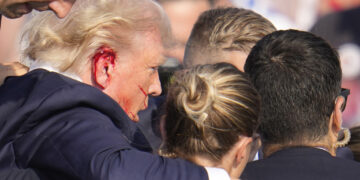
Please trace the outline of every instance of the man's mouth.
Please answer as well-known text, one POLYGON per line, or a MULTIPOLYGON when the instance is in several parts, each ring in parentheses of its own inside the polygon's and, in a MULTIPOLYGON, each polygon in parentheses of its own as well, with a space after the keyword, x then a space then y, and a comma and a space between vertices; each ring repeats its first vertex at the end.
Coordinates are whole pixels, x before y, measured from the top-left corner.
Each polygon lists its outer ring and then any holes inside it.
POLYGON ((144 101, 144 109, 143 110, 147 109, 148 107, 148 97, 146 97, 144 101))
POLYGON ((142 110, 146 109, 148 106, 148 95, 146 91, 139 85, 138 86, 138 87, 142 93, 145 97, 144 102, 144 109, 140 109, 142 110))

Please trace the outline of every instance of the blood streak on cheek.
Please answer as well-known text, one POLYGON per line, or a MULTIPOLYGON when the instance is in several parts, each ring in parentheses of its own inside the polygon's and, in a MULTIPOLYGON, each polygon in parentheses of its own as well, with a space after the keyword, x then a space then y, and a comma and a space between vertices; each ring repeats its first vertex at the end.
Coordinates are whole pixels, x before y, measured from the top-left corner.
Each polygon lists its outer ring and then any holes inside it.
MULTIPOLYGON (((144 89, 139 85, 138 86, 140 90, 144 95, 146 97, 148 97, 148 95, 144 89)), ((146 98, 145 97, 144 103, 144 107, 147 108, 146 98)))
POLYGON ((144 89, 139 85, 138 86, 139 88, 146 98, 148 96, 144 89))

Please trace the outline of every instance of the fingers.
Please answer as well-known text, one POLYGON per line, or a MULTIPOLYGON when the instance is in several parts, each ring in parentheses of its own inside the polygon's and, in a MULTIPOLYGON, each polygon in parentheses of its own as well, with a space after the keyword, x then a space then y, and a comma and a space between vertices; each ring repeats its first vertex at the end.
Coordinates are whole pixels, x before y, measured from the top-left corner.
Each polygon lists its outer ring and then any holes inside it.
POLYGON ((51 10, 60 18, 64 18, 68 13, 76 0, 6 0, 1 2, 1 0, 0 1, 0 10, 2 14, 9 18, 16 18, 20 17, 24 14, 30 13, 32 9, 35 9, 39 11, 51 10))
POLYGON ((49 5, 50 9, 54 11, 59 18, 64 18, 68 13, 71 9, 72 6, 75 1, 76 0, 57 0, 49 3, 49 5))

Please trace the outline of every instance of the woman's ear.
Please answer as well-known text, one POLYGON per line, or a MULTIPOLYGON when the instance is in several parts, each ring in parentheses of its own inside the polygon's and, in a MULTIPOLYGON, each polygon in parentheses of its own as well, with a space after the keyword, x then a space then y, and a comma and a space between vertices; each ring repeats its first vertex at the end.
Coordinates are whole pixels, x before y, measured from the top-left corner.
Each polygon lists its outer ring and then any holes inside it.
POLYGON ((253 139, 250 137, 242 136, 238 143, 236 145, 237 150, 236 151, 236 163, 239 164, 245 159, 246 159, 246 164, 250 154, 252 142, 253 139))
POLYGON ((116 55, 112 49, 108 47, 103 46, 96 50, 96 51, 92 59, 93 61, 92 71, 92 75, 93 81, 96 87, 103 89, 107 88, 111 79, 112 75, 112 73, 115 67, 115 63, 116 55))
POLYGON ((233 178, 238 179, 240 176, 248 161, 251 149, 251 145, 252 139, 251 137, 241 136, 240 136, 238 141, 227 154, 223 157, 222 166, 229 174, 231 178, 233 178))

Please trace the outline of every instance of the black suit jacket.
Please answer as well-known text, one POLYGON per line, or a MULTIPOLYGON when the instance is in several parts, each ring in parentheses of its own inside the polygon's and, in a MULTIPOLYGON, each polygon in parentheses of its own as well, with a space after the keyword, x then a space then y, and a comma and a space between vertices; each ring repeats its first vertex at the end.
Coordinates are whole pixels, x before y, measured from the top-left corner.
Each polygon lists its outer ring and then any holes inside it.
POLYGON ((354 161, 341 158, 333 157, 327 152, 320 149, 308 147, 295 147, 281 150, 264 159, 248 163, 241 177, 241 180, 360 180, 360 163, 354 161))
POLYGON ((71 180, 75 179, 94 180, 175 180, 208 180, 208 175, 205 169, 196 165, 180 159, 171 159, 165 158, 141 151, 149 146, 142 146, 145 140, 141 133, 116 101, 102 92, 98 89, 53 72, 49 72, 41 69, 36 69, 23 76, 7 78, 4 84, 0 86, 0 179, 20 179, 20 176, 31 178, 27 174, 34 175, 30 171, 20 169, 32 168, 41 179, 56 180, 71 180))

